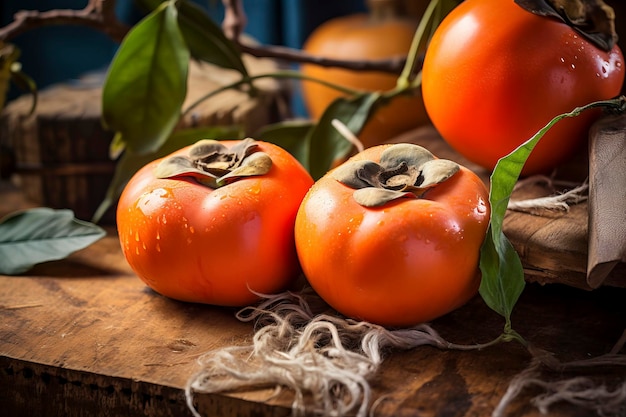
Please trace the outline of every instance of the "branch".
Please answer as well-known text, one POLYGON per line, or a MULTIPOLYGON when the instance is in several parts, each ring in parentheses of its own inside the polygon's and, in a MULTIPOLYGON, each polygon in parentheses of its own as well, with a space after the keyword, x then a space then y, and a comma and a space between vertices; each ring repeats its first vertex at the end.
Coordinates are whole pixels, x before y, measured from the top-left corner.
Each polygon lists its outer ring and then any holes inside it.
POLYGON ((222 29, 226 37, 235 41, 239 40, 240 35, 242 34, 247 23, 247 20, 241 0, 222 0, 224 8, 224 19, 222 23, 222 29))
POLYGON ((40 27, 66 25, 82 26, 89 27, 102 32, 106 34, 116 42, 120 42, 129 30, 128 26, 118 21, 115 12, 115 4, 116 0, 89 0, 87 6, 81 10, 51 10, 43 12, 39 11, 19 11, 14 16, 14 20, 6 26, 0 29, 0 41, 7 41, 26 32, 40 27))
MULTIPOLYGON (((307 63, 327 67, 337 67, 359 71, 378 71, 396 74, 401 74, 406 62, 406 56, 401 56, 384 60, 362 60, 358 61, 335 59, 311 55, 298 49, 276 46, 263 46, 247 44, 240 39, 240 34, 244 31, 247 21, 241 0, 221 0, 225 10, 225 16, 222 24, 222 28, 226 36, 238 45, 242 51, 256 57, 280 59, 292 63, 307 63)), ((416 70, 421 69, 422 55, 416 64, 416 70)))
MULTIPOLYGON (((247 53, 256 57, 265 58, 272 58, 279 59, 294 63, 307 63, 327 67, 338 67, 358 71, 378 71, 396 74, 400 74, 406 61, 406 56, 398 56, 390 59, 374 60, 346 60, 329 58, 310 54, 298 49, 278 46, 263 46, 246 44, 241 41, 237 43, 243 52, 247 53)), ((417 70, 421 69, 421 62, 424 56, 420 56, 416 66, 417 70)))

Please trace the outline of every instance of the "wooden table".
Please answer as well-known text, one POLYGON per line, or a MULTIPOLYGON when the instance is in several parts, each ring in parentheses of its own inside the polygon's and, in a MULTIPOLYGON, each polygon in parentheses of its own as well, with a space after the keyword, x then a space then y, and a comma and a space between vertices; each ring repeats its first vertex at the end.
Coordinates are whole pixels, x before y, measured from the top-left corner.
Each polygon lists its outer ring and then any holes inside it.
MULTIPOLYGON (((253 324, 237 321, 234 309, 182 303, 167 299, 149 290, 131 271, 121 253, 114 228, 106 238, 64 260, 42 264, 22 276, 0 276, 0 411, 8 416, 191 416, 185 402, 184 387, 196 368, 196 359, 208 350, 250 342, 254 332, 253 324)), ((530 356, 518 343, 506 343, 482 350, 465 352, 423 347, 407 351, 389 351, 381 370, 372 383, 376 398, 386 398, 376 408, 375 416, 488 416, 500 400, 512 378, 529 364, 530 356)), ((608 352, 626 327, 626 290, 609 286, 587 291, 559 284, 541 285, 535 282, 528 285, 514 311, 513 327, 533 344, 555 353, 560 360, 582 359, 608 352)), ((269 400, 270 390, 196 396, 197 408, 204 416, 290 416, 291 395, 287 392, 269 400)), ((468 344, 486 342, 498 336, 504 321, 485 306, 477 296, 464 307, 432 323, 433 327, 449 341, 468 344)), ((28 205, 18 191, 4 183, 0 189, 0 215, 28 205)), ((508 409, 510 416, 540 416, 529 400, 538 391, 523 392, 508 409)), ((590 412, 567 404, 560 404, 552 410, 555 416, 587 416, 590 412)), ((625 379, 624 369, 602 369, 596 376, 611 383, 625 379)))

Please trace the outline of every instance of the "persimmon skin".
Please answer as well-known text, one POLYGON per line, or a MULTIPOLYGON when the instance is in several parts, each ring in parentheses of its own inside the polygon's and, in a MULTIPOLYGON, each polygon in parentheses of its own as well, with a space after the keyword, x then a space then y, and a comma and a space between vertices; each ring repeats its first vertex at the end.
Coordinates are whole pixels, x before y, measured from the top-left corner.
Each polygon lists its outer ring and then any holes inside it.
MULTIPOLYGON (((480 178, 464 166, 457 174, 427 192, 423 198, 415 199, 403 198, 376 208, 367 208, 357 204, 352 195, 354 190, 334 179, 330 173, 318 180, 305 197, 296 216, 295 233, 297 251, 304 274, 313 288, 328 304, 346 316, 390 327, 401 327, 414 325, 435 319, 463 305, 477 293, 480 280, 478 265, 480 247, 485 237, 489 219, 488 190, 480 178)), ((389 145, 380 145, 366 149, 349 160, 366 159, 378 162, 382 151, 389 145)))
MULTIPOLYGON (((304 43, 303 50, 317 56, 355 61, 384 59, 406 56, 409 50, 413 36, 417 26, 417 21, 413 19, 373 19, 369 14, 354 14, 329 20, 317 28, 304 43)), ((374 146, 411 129, 427 123, 428 120, 420 91, 415 91, 410 94, 399 96, 392 101, 380 107, 366 124, 358 137, 365 147, 374 146)), ((398 76, 390 73, 370 71, 354 71, 345 69, 306 64, 301 66, 301 74, 318 79, 326 80, 338 85, 364 91, 377 92, 386 92, 395 88, 398 76)), ((336 99, 346 95, 336 90, 311 81, 303 81, 301 85, 303 99, 310 117, 315 120, 319 119, 330 104, 336 99)))
MULTIPOLYGON (((270 143, 258 142, 260 150, 270 155, 273 163, 269 173, 261 176, 242 178, 223 187, 212 189, 189 178, 159 179, 152 174, 160 160, 149 163, 135 174, 122 193, 117 207, 117 227, 122 250, 129 264, 141 280, 158 293, 177 300, 226 306, 245 306, 259 299, 253 292, 269 294, 282 290, 298 277, 300 271, 296 253, 293 232, 296 212, 303 197, 313 183, 311 176, 288 152, 270 143)), ((186 154, 188 147, 173 154, 186 154)), ((222 141, 228 147, 236 141, 222 141)))
MULTIPOLYGON (((423 66, 422 90, 426 108, 431 120, 444 139, 464 157, 490 170, 494 168, 499 158, 505 156, 531 137, 556 116, 593 101, 609 99, 619 95, 624 79, 624 59, 621 51, 617 45, 609 52, 602 51, 567 25, 554 19, 531 14, 510 0, 466 0, 454 9, 439 25, 427 49, 423 66)), ((579 152, 583 152, 590 126, 599 116, 600 112, 588 111, 577 117, 560 121, 541 140, 530 156, 523 170, 522 175, 547 173, 579 152)))

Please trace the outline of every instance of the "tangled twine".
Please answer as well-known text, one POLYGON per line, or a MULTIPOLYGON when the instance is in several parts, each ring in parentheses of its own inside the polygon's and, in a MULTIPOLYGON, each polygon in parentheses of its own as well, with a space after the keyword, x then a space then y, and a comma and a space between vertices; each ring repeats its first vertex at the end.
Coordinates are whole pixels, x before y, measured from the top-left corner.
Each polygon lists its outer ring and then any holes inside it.
MULTIPOLYGON (((441 349, 472 350, 484 348, 494 343, 459 345, 444 340, 428 323, 405 329, 390 330, 374 324, 348 319, 329 313, 328 307, 312 292, 297 293, 287 292, 265 298, 258 306, 246 307, 237 313, 237 319, 246 322, 254 322, 256 328, 251 344, 244 346, 232 346, 208 352, 198 359, 200 370, 188 380, 185 391, 187 404, 194 416, 201 417, 193 403, 194 393, 214 393, 273 388, 276 396, 284 387, 293 391, 292 416, 317 415, 335 417, 353 413, 358 417, 366 417, 372 398, 372 391, 369 381, 377 372, 384 359, 384 352, 394 349, 406 350, 426 345, 441 349)), ((533 358, 529 366, 514 378, 493 413, 492 417, 504 417, 508 406, 527 388, 534 386, 542 388, 544 392, 533 399, 533 403, 543 414, 555 403, 564 401, 596 411, 600 416, 616 414, 626 406, 626 380, 613 390, 590 379, 578 376, 555 381, 544 381, 542 371, 546 369, 562 374, 566 372, 601 366, 626 366, 626 355, 619 354, 626 338, 626 332, 609 354, 576 362, 560 363, 547 352, 529 347, 533 358)))
MULTIPOLYGON (((589 186, 587 178, 583 183, 578 185, 571 189, 563 192, 543 197, 520 200, 511 200, 507 207, 510 210, 524 212, 530 212, 540 209, 568 211, 571 205, 577 204, 587 200, 589 186)), ((529 185, 544 183, 551 188, 556 185, 554 179, 541 175, 537 175, 518 181, 514 189, 519 189, 529 185)), ((569 183, 565 185, 573 185, 569 183)))
POLYGON ((592 368, 612 368, 626 366, 626 356, 618 354, 623 344, 624 335, 610 353, 593 358, 563 363, 556 360, 552 355, 546 351, 530 348, 533 357, 529 366, 518 374, 510 383, 506 392, 493 412, 492 417, 506 417, 506 408, 524 390, 533 386, 541 388, 543 392, 532 399, 532 403, 537 407, 542 414, 547 414, 551 406, 557 403, 566 402, 594 412, 600 416, 612 416, 623 415, 626 408, 626 378, 612 389, 603 384, 598 383, 589 377, 575 376, 551 381, 547 381, 542 371, 546 369, 559 374, 564 374, 592 368))
POLYGON ((431 327, 425 324, 406 329, 392 330, 376 325, 312 311, 311 306, 303 295, 287 292, 267 299, 258 306, 245 308, 237 314, 238 319, 244 321, 256 321, 257 329, 249 346, 233 346, 210 352, 199 358, 200 371, 191 378, 186 387, 187 404, 196 417, 200 416, 193 406, 193 393, 214 393, 264 387, 287 387, 295 393, 292 408, 293 415, 298 416, 310 413, 327 416, 341 416, 356 410, 356 417, 365 417, 372 395, 368 379, 376 373, 383 360, 383 353, 386 348, 409 349, 424 345, 434 346, 440 348, 465 348, 447 342, 431 327))

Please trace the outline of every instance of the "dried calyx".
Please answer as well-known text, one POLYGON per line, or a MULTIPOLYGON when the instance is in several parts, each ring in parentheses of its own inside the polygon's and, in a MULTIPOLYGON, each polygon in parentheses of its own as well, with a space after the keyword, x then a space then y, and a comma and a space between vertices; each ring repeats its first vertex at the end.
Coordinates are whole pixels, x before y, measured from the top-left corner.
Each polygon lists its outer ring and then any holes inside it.
POLYGON ((421 146, 410 144, 395 144, 382 151, 379 163, 366 160, 347 162, 336 169, 332 174, 335 179, 345 185, 354 189, 353 198, 361 205, 367 207, 377 207, 399 198, 419 198, 429 189, 453 176, 461 167, 453 161, 442 159, 437 159, 427 150, 421 146))
POLYGON ((201 140, 191 147, 187 156, 181 155, 172 156, 165 159, 158 165, 155 171, 155 176, 159 178, 169 178, 185 176, 194 178, 199 182, 212 188, 218 188, 242 177, 255 176, 266 174, 272 166, 272 161, 269 155, 258 150, 258 143, 253 139, 247 138, 230 148, 215 140, 201 140))
POLYGON ((615 14, 613 9, 602 0, 514 0, 518 5, 530 12, 538 15, 556 18, 569 25, 601 49, 606 51, 610 51, 617 41, 618 37, 615 28, 615 14))

